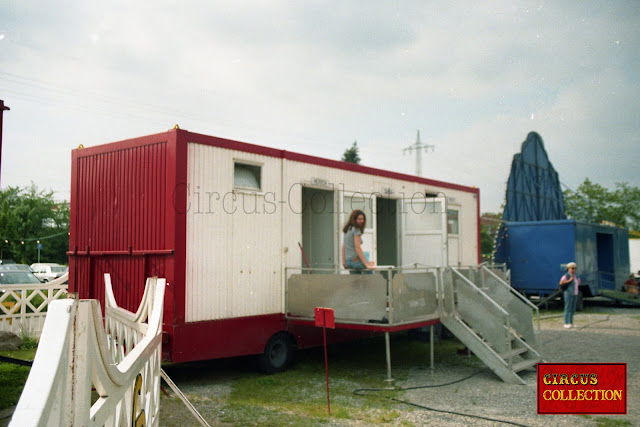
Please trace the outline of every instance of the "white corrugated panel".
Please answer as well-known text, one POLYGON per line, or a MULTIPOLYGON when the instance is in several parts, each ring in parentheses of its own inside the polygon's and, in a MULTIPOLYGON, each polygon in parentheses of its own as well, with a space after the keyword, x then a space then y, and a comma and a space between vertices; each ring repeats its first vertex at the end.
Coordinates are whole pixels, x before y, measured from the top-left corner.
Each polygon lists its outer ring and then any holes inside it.
MULTIPOLYGON (((300 184, 312 186, 316 186, 318 182, 327 183, 320 187, 329 190, 334 189, 337 198, 340 191, 347 193, 360 192, 366 197, 377 194, 387 198, 386 191, 392 190, 391 198, 405 198, 409 199, 415 194, 423 194, 427 191, 433 193, 439 193, 447 198, 451 197, 455 199, 459 210, 459 236, 453 244, 457 245, 459 261, 463 264, 469 265, 477 263, 478 246, 477 237, 477 200, 475 194, 457 190, 433 186, 412 182, 315 165, 294 161, 287 161, 285 165, 285 191, 292 189, 287 200, 289 207, 284 213, 284 223, 288 225, 285 230, 284 246, 290 248, 286 258, 287 266, 300 266, 300 252, 291 250, 300 239, 300 215, 293 212, 300 208, 300 184)), ((338 216, 336 235, 336 251, 339 251, 343 236, 341 230, 346 213, 342 212, 338 216)), ((368 223, 374 223, 369 218, 368 223)))
MULTIPOLYGON (((361 192, 366 197, 376 194, 386 195, 386 191, 392 190, 392 198, 410 198, 415 194, 443 192, 446 197, 455 198, 459 211, 458 259, 463 264, 477 263, 477 201, 475 194, 454 190, 294 161, 197 144, 189 144, 188 155, 189 210, 187 219, 186 321, 211 320, 283 312, 283 286, 282 268, 286 266, 301 267, 302 263, 298 242, 302 242, 301 194, 302 185, 335 191, 336 201, 342 190, 346 193, 361 192), (257 193, 233 191, 233 169, 234 159, 261 166, 262 191, 257 193)), ((340 258, 341 232, 345 214, 336 212, 334 236, 336 260, 340 258)))
POLYGON ((281 216, 274 196, 280 193, 280 159, 191 143, 188 147, 188 159, 189 211, 187 215, 186 288, 186 321, 190 322, 259 315, 282 312, 281 243, 281 216), (261 166, 262 191, 258 193, 247 191, 234 191, 233 182, 234 159, 261 166))

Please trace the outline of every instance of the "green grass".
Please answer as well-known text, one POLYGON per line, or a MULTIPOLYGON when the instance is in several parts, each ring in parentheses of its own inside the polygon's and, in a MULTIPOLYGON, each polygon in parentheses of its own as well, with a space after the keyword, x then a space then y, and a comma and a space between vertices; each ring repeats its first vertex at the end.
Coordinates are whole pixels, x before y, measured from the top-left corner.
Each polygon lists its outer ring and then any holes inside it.
POLYGON ((598 417, 593 419, 598 427, 608 427, 627 426, 631 426, 632 424, 630 421, 611 418, 602 417, 598 417))
MULTIPOLYGON (((296 352, 296 364, 285 372, 272 375, 259 374, 250 368, 234 372, 233 379, 226 378, 227 382, 232 384, 230 393, 220 403, 220 410, 207 414, 216 418, 221 422, 237 425, 283 426, 292 425, 325 425, 336 419, 351 420, 364 425, 374 425, 397 422, 402 413, 414 409, 384 397, 402 398, 404 393, 400 390, 380 390, 386 387, 386 367, 383 336, 359 341, 328 346, 328 351, 331 404, 331 416, 327 412, 327 403, 323 351, 321 347, 296 352), (366 391, 365 397, 353 393, 358 389, 381 389, 377 391, 366 391)), ((405 334, 393 334, 392 371, 394 380, 405 380, 421 371, 429 372, 429 344, 411 339, 405 334)), ((464 347, 456 339, 438 342, 435 347, 435 358, 440 361, 446 360, 448 364, 484 367, 476 358, 457 354, 457 350, 464 347)), ((203 372, 203 386, 212 377, 203 372)))
MULTIPOLYGON (((20 397, 21 393, 30 371, 30 367, 17 365, 9 363, 0 363, 0 410, 16 405, 20 397)), ((11 351, 1 351, 0 355, 17 359, 32 361, 35 356, 37 343, 34 347, 35 339, 24 344, 20 349, 11 351)))

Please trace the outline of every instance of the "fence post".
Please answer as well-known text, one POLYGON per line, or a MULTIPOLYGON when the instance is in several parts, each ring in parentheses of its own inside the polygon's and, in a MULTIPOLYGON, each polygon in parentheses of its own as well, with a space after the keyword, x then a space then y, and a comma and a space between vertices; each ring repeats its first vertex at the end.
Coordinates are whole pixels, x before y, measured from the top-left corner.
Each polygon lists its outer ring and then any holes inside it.
POLYGON ((82 425, 89 419, 91 404, 91 388, 92 390, 91 377, 92 370, 91 361, 91 355, 95 350, 90 348, 90 334, 98 325, 94 324, 91 308, 92 300, 80 300, 78 303, 78 311, 75 319, 73 343, 71 347, 74 355, 72 363, 72 369, 71 373, 72 381, 73 425, 82 425))

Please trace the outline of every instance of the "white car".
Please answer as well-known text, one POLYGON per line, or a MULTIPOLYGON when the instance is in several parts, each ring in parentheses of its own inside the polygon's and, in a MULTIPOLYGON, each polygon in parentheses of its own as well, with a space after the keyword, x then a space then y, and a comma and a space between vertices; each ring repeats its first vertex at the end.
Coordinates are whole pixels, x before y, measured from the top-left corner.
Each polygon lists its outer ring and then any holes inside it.
POLYGON ((68 267, 59 264, 53 263, 36 263, 29 266, 33 270, 33 274, 42 282, 47 282, 53 280, 62 276, 68 271, 68 267))

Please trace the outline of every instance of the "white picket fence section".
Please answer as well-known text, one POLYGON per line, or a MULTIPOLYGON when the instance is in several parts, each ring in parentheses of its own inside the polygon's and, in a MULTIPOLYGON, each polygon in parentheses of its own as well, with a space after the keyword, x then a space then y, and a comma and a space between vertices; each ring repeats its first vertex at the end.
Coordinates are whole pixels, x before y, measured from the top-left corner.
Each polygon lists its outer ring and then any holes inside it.
POLYGON ((136 313, 132 313, 117 306, 112 290, 110 276, 105 274, 105 314, 104 327, 99 301, 68 299, 53 301, 50 305, 33 366, 11 421, 12 426, 158 426, 161 358, 161 340, 165 279, 147 278, 143 299, 136 313))
POLYGON ((0 331, 10 331, 20 336, 27 335, 33 338, 38 338, 41 333, 49 307, 52 301, 65 297, 67 293, 67 286, 68 272, 62 276, 50 282, 41 284, 1 284, 0 288, 3 292, 0 296, 0 331))

